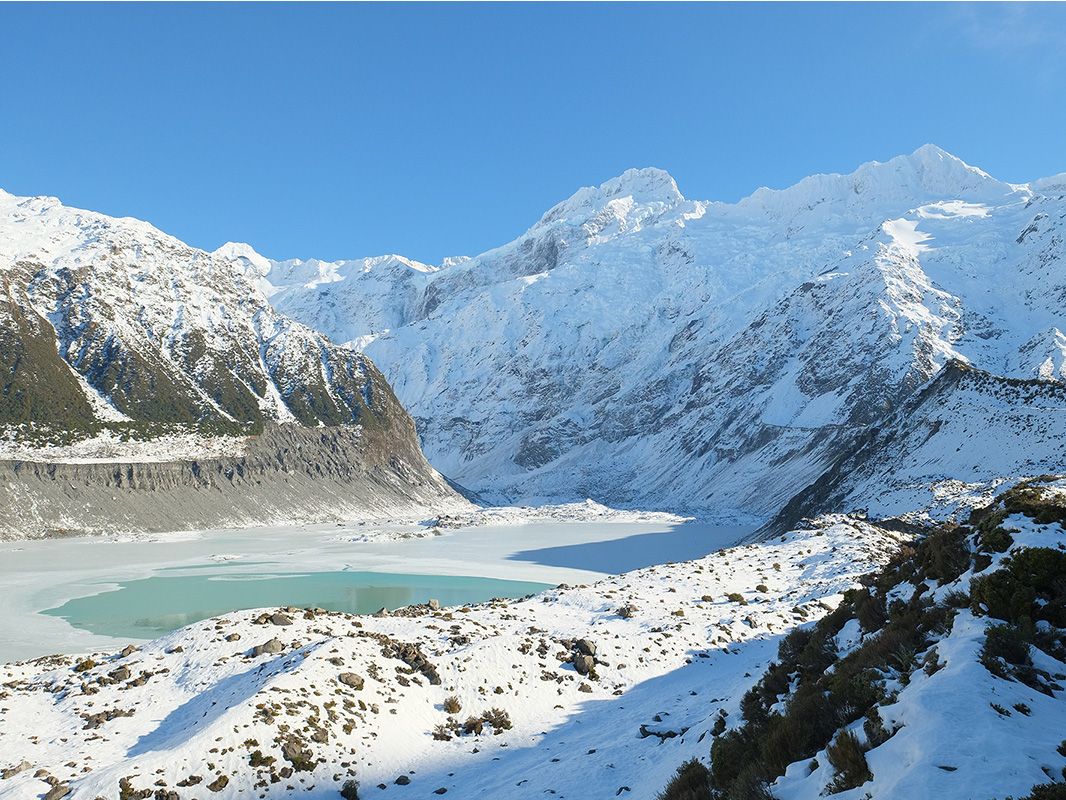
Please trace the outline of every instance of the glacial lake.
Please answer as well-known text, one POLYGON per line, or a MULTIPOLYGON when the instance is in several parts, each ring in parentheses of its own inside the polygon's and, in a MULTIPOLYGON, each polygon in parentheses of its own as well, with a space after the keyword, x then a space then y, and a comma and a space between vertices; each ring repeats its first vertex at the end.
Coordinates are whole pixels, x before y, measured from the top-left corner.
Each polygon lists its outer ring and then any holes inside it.
POLYGON ((266 574, 158 576, 120 583, 117 589, 74 599, 42 613, 60 617, 76 628, 113 637, 154 638, 201 620, 242 609, 275 606, 314 607, 354 614, 370 614, 384 607, 390 610, 435 599, 443 606, 463 605, 499 598, 518 598, 552 588, 551 584, 462 576, 411 575, 364 572, 324 572, 288 575, 273 573, 266 574))
POLYGON ((538 521, 492 524, 433 535, 424 523, 338 523, 145 535, 109 535, 0 543, 0 663, 58 653, 83 653, 121 648, 132 641, 144 641, 198 620, 237 609, 318 606, 331 610, 365 613, 438 599, 442 606, 472 603, 499 597, 521 597, 561 583, 590 584, 602 577, 665 562, 690 560, 735 544, 753 528, 692 522, 538 521))

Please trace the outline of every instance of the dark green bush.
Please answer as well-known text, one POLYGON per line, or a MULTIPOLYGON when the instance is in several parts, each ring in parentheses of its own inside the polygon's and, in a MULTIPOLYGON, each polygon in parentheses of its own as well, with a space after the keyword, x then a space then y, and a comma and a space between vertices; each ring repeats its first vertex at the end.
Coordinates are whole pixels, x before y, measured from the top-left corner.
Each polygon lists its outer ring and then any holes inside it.
MULTIPOLYGON (((1017 800, 1066 800, 1066 784, 1060 783, 1048 783, 1034 786, 1029 794, 1017 800)), ((1014 800, 1008 796, 1007 800, 1014 800)))
POLYGON ((663 790, 657 796, 657 800, 712 800, 712 796, 710 784, 710 773, 706 766, 696 759, 692 759, 679 766, 675 775, 663 790))
POLYGON ((971 559, 968 537, 970 530, 964 527, 937 529, 921 542, 917 550, 917 559, 922 574, 943 584, 949 583, 955 580, 969 568, 971 559))
POLYGON ((986 641, 981 651, 982 664, 989 660, 1003 659, 1009 665, 1031 665, 1030 646, 1034 630, 1031 625, 1024 628, 1017 628, 1010 625, 998 624, 988 628, 986 632, 986 641))
POLYGON ((1066 553, 1052 548, 1026 548, 1005 559, 1001 568, 992 573, 975 578, 971 586, 972 606, 975 612, 986 611, 990 617, 1017 624, 1025 620, 1044 620, 1057 627, 1066 627, 1066 553))
POLYGON ((834 781, 829 788, 831 793, 839 793, 859 786, 873 778, 865 756, 865 749, 856 736, 849 731, 844 731, 825 749, 828 759, 835 771, 834 781))

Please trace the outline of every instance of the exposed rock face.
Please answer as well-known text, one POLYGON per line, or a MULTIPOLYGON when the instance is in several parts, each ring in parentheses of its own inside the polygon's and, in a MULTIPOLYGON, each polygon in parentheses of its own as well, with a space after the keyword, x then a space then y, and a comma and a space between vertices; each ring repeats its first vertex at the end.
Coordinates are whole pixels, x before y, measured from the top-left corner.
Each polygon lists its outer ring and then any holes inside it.
POLYGON ((430 507, 466 505, 421 455, 410 419, 398 419, 392 431, 353 427, 310 429, 294 425, 268 426, 260 436, 249 438, 245 455, 235 458, 170 463, 58 464, 0 461, 0 535, 13 538, 100 532, 199 529, 288 522, 293 520, 326 521, 356 517, 410 515, 430 507))

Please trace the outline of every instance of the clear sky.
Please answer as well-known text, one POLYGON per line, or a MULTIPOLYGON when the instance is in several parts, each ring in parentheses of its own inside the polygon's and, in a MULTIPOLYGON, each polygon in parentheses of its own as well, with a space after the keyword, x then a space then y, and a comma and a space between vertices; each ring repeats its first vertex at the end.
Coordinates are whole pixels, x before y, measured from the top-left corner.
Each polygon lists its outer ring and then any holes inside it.
POLYGON ((669 170, 687 198, 734 201, 763 185, 779 189, 815 172, 850 172, 864 161, 889 159, 930 141, 1003 180, 1021 182, 1066 171, 1066 4, 827 3, 264 4, 0 3, 0 188, 18 195, 56 195, 66 204, 147 221, 195 246, 211 250, 228 240, 248 242, 267 257, 341 259, 395 252, 434 264, 449 255, 472 255, 520 236, 546 210, 582 186, 598 184, 631 167, 656 166, 669 170))

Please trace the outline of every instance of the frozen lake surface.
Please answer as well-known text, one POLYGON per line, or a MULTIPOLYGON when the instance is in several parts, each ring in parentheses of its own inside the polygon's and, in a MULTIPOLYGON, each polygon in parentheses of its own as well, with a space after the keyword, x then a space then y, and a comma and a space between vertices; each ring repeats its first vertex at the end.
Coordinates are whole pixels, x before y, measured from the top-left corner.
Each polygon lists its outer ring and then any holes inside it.
POLYGON ((587 522, 531 521, 461 529, 434 535, 416 524, 336 524, 119 537, 107 536, 60 540, 7 542, 0 545, 0 598, 6 612, 0 616, 0 662, 61 652, 70 653, 121 646, 132 640, 152 638, 201 612, 210 615, 234 609, 283 605, 340 607, 346 587, 358 582, 384 592, 366 604, 393 608, 435 597, 445 605, 480 601, 495 596, 521 596, 539 588, 529 584, 589 583, 604 576, 664 562, 689 560, 732 545, 751 531, 751 527, 710 525, 690 522, 587 522), (88 631, 46 611, 76 600, 67 608, 88 631), (83 599, 109 593, 94 604, 83 599), (147 622, 139 636, 136 620, 147 622), (104 612, 116 620, 109 628, 104 612))
POLYGON ((516 598, 553 588, 548 584, 463 576, 442 576, 364 572, 257 573, 221 574, 218 566, 206 572, 195 566, 193 574, 159 575, 119 584, 119 589, 73 599, 45 613, 60 617, 74 626, 95 633, 116 637, 155 638, 190 624, 240 609, 273 606, 315 607, 352 614, 371 614, 383 607, 393 609, 437 599, 443 607, 488 601, 496 597, 516 598))

